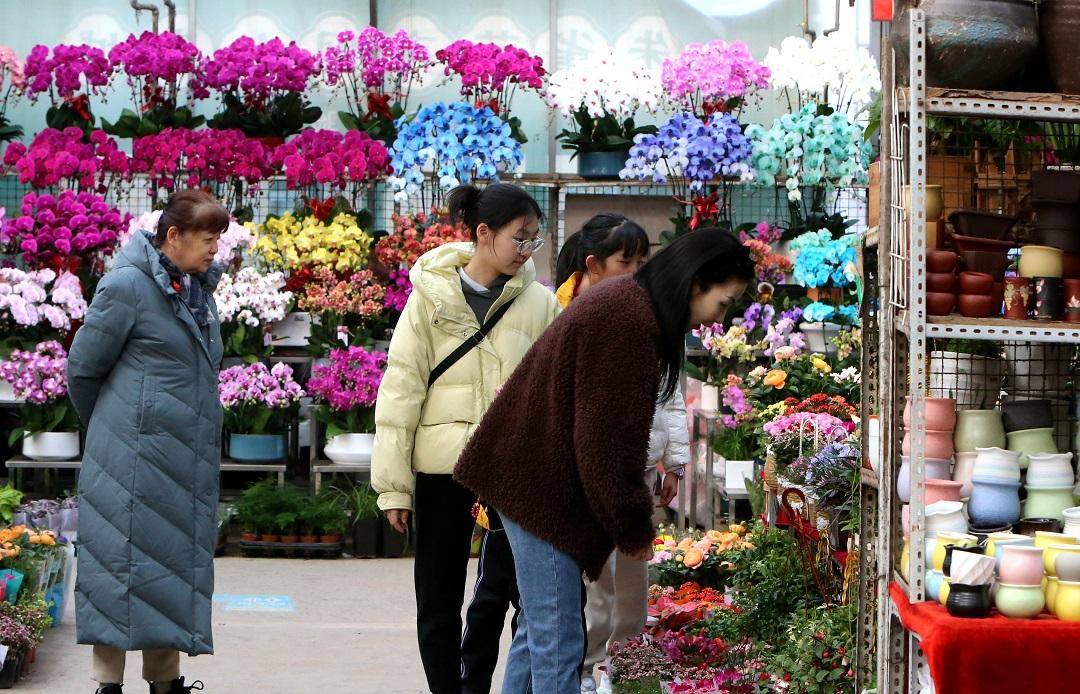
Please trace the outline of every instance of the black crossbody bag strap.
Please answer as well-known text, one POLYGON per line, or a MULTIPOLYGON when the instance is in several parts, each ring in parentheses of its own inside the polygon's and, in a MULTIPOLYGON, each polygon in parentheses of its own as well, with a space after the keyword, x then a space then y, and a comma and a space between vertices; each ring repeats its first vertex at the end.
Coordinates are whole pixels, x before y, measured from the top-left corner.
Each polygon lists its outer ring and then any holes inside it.
POLYGON ((428 389, 437 381, 439 377, 475 347, 479 345, 490 331, 508 311, 516 297, 503 305, 470 337, 463 342, 460 346, 437 365, 430 373, 428 383, 428 389))

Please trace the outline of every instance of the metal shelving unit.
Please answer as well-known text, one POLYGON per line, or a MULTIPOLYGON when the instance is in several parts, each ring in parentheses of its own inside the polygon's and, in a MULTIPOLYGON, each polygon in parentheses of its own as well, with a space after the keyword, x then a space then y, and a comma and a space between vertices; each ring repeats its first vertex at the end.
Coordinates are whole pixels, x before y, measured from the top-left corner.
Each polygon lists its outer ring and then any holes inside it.
MULTIPOLYGON (((904 630, 887 591, 887 581, 898 580, 912 602, 925 600, 925 459, 927 422, 925 408, 930 372, 928 360, 932 339, 960 339, 998 342, 1015 341, 1076 346, 1080 343, 1080 326, 1066 323, 928 316, 926 302, 928 220, 925 215, 930 135, 927 117, 962 117, 1080 123, 1080 96, 1006 92, 980 92, 930 87, 926 80, 927 40, 925 11, 914 6, 909 13, 910 31, 906 80, 898 80, 892 48, 887 37, 883 40, 882 63, 884 93, 882 119, 882 211, 878 232, 879 289, 883 300, 878 333, 880 344, 876 380, 882 439, 881 468, 877 477, 877 532, 876 553, 878 587, 877 682, 879 692, 919 692, 918 671, 925 664, 916 635, 904 630), (911 400, 911 489, 908 582, 901 579, 898 558, 903 539, 894 484, 900 464, 900 425, 905 396, 911 400)), ((871 495, 864 494, 864 516, 871 505, 871 495)), ((864 489, 873 485, 873 475, 864 478, 864 489)), ((864 373, 864 388, 869 387, 870 377, 864 373)), ((864 538, 864 551, 870 547, 864 538)))

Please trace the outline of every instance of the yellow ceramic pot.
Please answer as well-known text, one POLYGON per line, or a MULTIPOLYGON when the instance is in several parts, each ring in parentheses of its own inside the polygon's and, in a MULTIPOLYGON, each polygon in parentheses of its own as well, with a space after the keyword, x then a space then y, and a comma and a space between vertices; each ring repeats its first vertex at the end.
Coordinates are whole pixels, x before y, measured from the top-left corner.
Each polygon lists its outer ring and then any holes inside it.
POLYGON ((1048 576, 1057 576, 1055 562, 1058 555, 1064 552, 1080 554, 1080 545, 1076 544, 1074 539, 1073 543, 1052 544, 1044 549, 1044 567, 1048 576))
POLYGON ((945 606, 951 589, 951 578, 947 577, 944 577, 939 590, 939 601, 941 605, 945 606))
POLYGON ((1046 577, 1046 583, 1044 590, 1047 611, 1051 614, 1056 616, 1055 608, 1056 604, 1056 598, 1059 591, 1059 587, 1060 581, 1056 576, 1046 577))
POLYGON ((935 544, 931 556, 932 569, 939 571, 943 571, 943 566, 946 554, 946 550, 949 545, 953 545, 961 547, 974 547, 978 540, 975 536, 951 531, 942 531, 937 535, 935 544))
POLYGON ((996 549, 995 544, 995 540, 1007 540, 1024 539, 1028 536, 1007 532, 997 532, 988 534, 987 539, 985 554, 994 558, 996 549))
POLYGON ((1047 246, 1027 245, 1021 248, 1021 254, 1019 264, 1019 271, 1021 276, 1030 278, 1039 277, 1049 277, 1060 278, 1063 274, 1063 255, 1060 249, 1047 246))
POLYGON ((909 541, 905 539, 900 556, 900 571, 901 575, 905 580, 909 579, 908 575, 909 571, 909 559, 910 555, 909 548, 909 541))
POLYGON ((1063 621, 1072 622, 1080 622, 1080 582, 1072 582, 1060 581, 1056 597, 1055 610, 1054 614, 1063 621))

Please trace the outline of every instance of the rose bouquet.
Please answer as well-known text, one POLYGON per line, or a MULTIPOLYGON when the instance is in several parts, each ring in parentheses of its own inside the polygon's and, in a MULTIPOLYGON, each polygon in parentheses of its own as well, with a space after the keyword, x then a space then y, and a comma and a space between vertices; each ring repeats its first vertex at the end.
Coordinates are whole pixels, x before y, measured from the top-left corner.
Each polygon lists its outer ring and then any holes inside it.
POLYGON ((703 587, 722 590, 727 582, 730 564, 725 557, 725 553, 744 546, 745 527, 741 525, 732 525, 724 530, 710 530, 704 534, 694 531, 687 533, 662 533, 654 542, 654 555, 649 563, 659 579, 654 582, 661 586, 677 587, 691 581, 703 587))
POLYGON ((269 355, 268 329, 273 322, 284 319, 293 294, 284 290, 285 278, 282 272, 259 273, 254 267, 244 267, 234 274, 224 273, 214 293, 220 317, 224 356, 241 358, 251 362, 269 355))
POLYGON ((306 94, 322 71, 320 56, 303 49, 294 42, 285 45, 278 37, 261 44, 246 36, 237 39, 230 45, 216 51, 203 65, 195 87, 195 94, 204 95, 208 89, 216 91, 221 98, 224 109, 209 121, 210 128, 219 129, 237 129, 251 137, 285 138, 321 118, 321 109, 311 105, 306 99, 306 94))
POLYGON ((683 110, 688 111, 703 119, 715 113, 738 113, 748 97, 758 89, 768 88, 770 69, 756 61, 745 44, 741 42, 727 43, 721 40, 714 40, 705 44, 689 43, 680 55, 665 60, 662 65, 661 80, 668 97, 683 110))
POLYGON ((263 435, 284 433, 287 429, 292 416, 298 409, 300 399, 306 394, 293 377, 293 371, 287 364, 278 363, 269 369, 262 361, 251 364, 232 367, 221 372, 219 382, 219 397, 224 410, 226 429, 233 434, 263 435))
POLYGON ((574 156, 592 152, 628 152, 636 135, 656 133, 656 126, 636 126, 634 119, 638 111, 642 109, 653 115, 658 110, 660 102, 660 85, 657 75, 642 65, 629 64, 610 53, 577 63, 573 68, 559 71, 551 75, 544 93, 545 100, 550 108, 572 120, 573 129, 562 131, 558 136, 563 148, 575 152, 574 156))
POLYGON ((330 350, 327 363, 313 366, 312 376, 307 385, 308 392, 318 405, 315 411, 316 418, 326 426, 326 435, 328 440, 340 434, 353 433, 374 433, 374 408, 379 387, 386 368, 387 354, 377 351, 369 351, 359 346, 330 350))
POLYGON ((123 138, 132 138, 156 133, 166 128, 197 128, 205 122, 205 117, 192 114, 194 95, 190 95, 185 105, 182 99, 188 83, 197 73, 203 58, 200 51, 193 43, 174 33, 166 31, 161 33, 145 32, 138 36, 133 34, 110 50, 108 57, 113 68, 125 76, 133 96, 134 110, 125 108, 115 124, 102 119, 102 129, 110 134, 123 138))
POLYGON ((24 63, 11 48, 5 45, 0 45, 0 143, 20 138, 23 133, 22 126, 12 125, 6 116, 8 106, 16 100, 23 92, 26 86, 25 67, 24 63))
POLYGON ((62 130, 48 128, 38 133, 28 147, 18 142, 11 143, 5 152, 3 163, 8 166, 14 166, 18 173, 20 182, 39 190, 44 189, 72 188, 77 190, 97 192, 103 194, 118 187, 130 174, 130 160, 118 147, 116 141, 101 131, 93 131, 87 138, 77 127, 69 127, 62 130))
POLYGON ((420 192, 422 208, 439 202, 443 191, 476 178, 497 181, 499 172, 516 169, 524 162, 520 145, 511 135, 511 128, 488 108, 459 102, 448 104, 439 102, 424 108, 410 122, 398 121, 399 133, 391 151, 393 175, 388 179, 395 191, 395 200, 406 201, 409 195, 420 192), (424 184, 430 178, 432 201, 424 200, 424 184))
POLYGON ((354 210, 358 204, 360 191, 388 172, 390 159, 385 145, 362 131, 353 130, 344 134, 329 130, 306 129, 290 141, 275 148, 271 158, 272 166, 283 171, 289 190, 303 190, 305 199, 315 200, 321 187, 346 195, 354 210))
POLYGON ((868 169, 871 150, 863 135, 863 129, 842 112, 819 116, 817 104, 810 102, 796 113, 776 118, 768 129, 758 124, 749 124, 745 134, 753 140, 750 160, 754 170, 754 181, 757 185, 773 187, 782 178, 787 191, 791 221, 788 236, 793 237, 806 230, 828 229, 835 235, 839 235, 855 222, 828 210, 827 197, 837 189, 868 182, 868 169), (810 189, 809 205, 805 199, 803 188, 810 189))
POLYGON ((111 81, 113 69, 109 60, 101 49, 86 45, 73 45, 59 44, 50 49, 43 45, 36 45, 27 57, 25 68, 26 92, 31 101, 35 101, 44 93, 48 93, 51 104, 46 117, 46 126, 60 130, 70 126, 78 128, 88 135, 96 122, 90 107, 90 95, 103 95, 111 81))
POLYGON ((370 270, 362 270, 340 275, 325 266, 315 269, 310 278, 298 292, 297 305, 300 310, 310 312, 317 318, 313 321, 308 350, 317 357, 323 356, 334 346, 367 345, 382 337, 385 328, 392 327, 383 323, 385 290, 370 270))
POLYGON ((779 49, 771 47, 763 63, 771 70, 770 83, 772 88, 780 92, 786 100, 789 112, 799 112, 806 103, 816 103, 822 115, 840 112, 854 118, 867 109, 881 89, 880 71, 874 57, 864 48, 855 48, 840 33, 819 36, 812 44, 802 37, 790 36, 782 41, 779 49))
POLYGON ((349 109, 338 113, 342 124, 350 130, 362 130, 389 146, 397 137, 396 121, 408 113, 408 100, 413 84, 419 85, 424 74, 432 64, 427 48, 409 37, 403 29, 390 36, 369 25, 357 35, 350 31, 341 32, 337 38, 337 45, 326 49, 323 54, 327 84, 333 88, 343 88, 349 109))
POLYGON ((67 353, 57 341, 46 341, 38 344, 33 351, 14 350, 6 361, 0 362, 0 377, 12 386, 16 397, 26 402, 21 406, 21 426, 13 429, 9 438, 9 446, 27 435, 58 431, 62 432, 77 431, 79 427, 78 415, 69 400, 66 373, 67 353))
POLYGON ((77 277, 67 272, 57 273, 48 269, 27 272, 14 268, 1 268, 0 273, 0 354, 9 354, 13 348, 27 349, 40 342, 62 336, 71 330, 73 322, 80 321, 85 315, 87 304, 81 292, 81 286, 77 277))
POLYGON ((677 114, 659 128, 657 134, 637 134, 620 178, 627 180, 648 180, 673 186, 678 212, 673 220, 675 232, 663 232, 662 238, 667 242, 702 225, 730 219, 730 178, 742 178, 749 170, 747 163, 751 152, 750 143, 736 119, 729 114, 713 114, 704 123, 690 112, 677 114), (706 187, 715 183, 718 189, 706 194, 706 187), (687 215, 687 206, 693 206, 693 216, 687 215))
POLYGON ((776 252, 773 244, 781 240, 782 230, 762 220, 749 230, 743 230, 739 232, 740 241, 748 248, 755 263, 756 278, 758 282, 774 285, 783 283, 793 268, 792 262, 785 254, 776 252))
POLYGON ((361 229, 354 215, 344 213, 336 215, 328 224, 313 216, 298 218, 291 212, 280 217, 270 218, 260 225, 248 225, 256 234, 255 253, 271 268, 290 272, 295 275, 304 268, 309 272, 320 267, 325 267, 337 273, 349 273, 365 267, 372 242, 371 237, 361 229))
POLYGON ((65 190, 55 196, 46 194, 28 193, 23 199, 20 218, 6 220, 0 233, 0 244, 11 253, 21 253, 23 262, 30 269, 48 268, 55 271, 82 272, 84 283, 103 272, 105 258, 113 253, 120 234, 128 225, 128 216, 123 216, 98 195, 65 190))
POLYGON ((545 73, 542 58, 530 55, 527 51, 510 44, 503 46, 491 43, 474 43, 468 40, 461 39, 436 52, 436 59, 444 65, 444 72, 447 76, 456 75, 461 79, 460 93, 478 108, 486 107, 509 124, 513 138, 523 145, 527 141, 519 119, 510 115, 512 99, 517 89, 538 91, 542 90, 545 73))
MULTIPOLYGON (((446 243, 469 241, 468 231, 463 224, 453 225, 434 214, 429 215, 422 213, 404 215, 395 213, 392 217, 394 232, 379 239, 376 248, 378 260, 384 265, 394 268, 402 267, 409 268, 425 253, 446 243)), ((403 278, 408 281, 407 272, 403 278)))

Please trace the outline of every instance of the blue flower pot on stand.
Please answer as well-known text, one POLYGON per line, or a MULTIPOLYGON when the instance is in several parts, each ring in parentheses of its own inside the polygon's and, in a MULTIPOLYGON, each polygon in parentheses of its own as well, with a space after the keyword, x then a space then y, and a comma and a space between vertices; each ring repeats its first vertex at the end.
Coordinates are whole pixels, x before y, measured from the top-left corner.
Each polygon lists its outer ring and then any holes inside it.
POLYGON ((1003 525, 1014 525, 1021 517, 1021 505, 1019 495, 1020 482, 1006 481, 987 481, 973 478, 973 486, 968 508, 971 521, 980 525, 992 524, 1003 525))
POLYGON ((629 154, 629 149, 610 152, 591 152, 581 153, 577 155, 578 172, 581 177, 592 180, 597 179, 618 179, 620 171, 624 168, 629 154))
POLYGON ((236 462, 249 463, 278 463, 285 459, 286 455, 284 436, 277 434, 255 435, 229 434, 229 457, 236 462))

